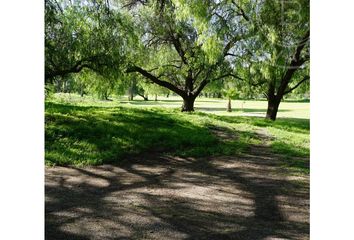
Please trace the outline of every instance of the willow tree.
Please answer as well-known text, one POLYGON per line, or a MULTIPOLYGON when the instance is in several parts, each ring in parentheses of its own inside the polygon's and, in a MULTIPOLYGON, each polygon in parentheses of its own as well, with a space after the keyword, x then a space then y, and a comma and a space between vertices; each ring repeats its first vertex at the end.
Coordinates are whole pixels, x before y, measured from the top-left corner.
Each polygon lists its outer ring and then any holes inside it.
POLYGON ((70 74, 80 73, 84 68, 105 76, 119 73, 124 64, 126 58, 129 54, 128 45, 134 41, 133 28, 128 15, 121 11, 115 11, 109 6, 108 1, 102 0, 72 1, 68 0, 45 0, 45 79, 46 83, 51 83, 55 78, 64 77, 70 74))
POLYGON ((169 89, 183 98, 182 111, 194 111, 194 101, 208 83, 232 76, 237 78, 232 66, 230 59, 239 57, 243 54, 240 50, 243 41, 250 33, 248 19, 242 6, 233 1, 206 1, 197 0, 188 2, 175 0, 165 0, 161 8, 161 1, 144 1, 144 4, 134 8, 136 21, 141 27, 141 42, 145 50, 141 52, 141 56, 130 65, 127 72, 137 72, 153 83, 169 89))
POLYGON ((268 103, 266 118, 275 121, 281 100, 288 94, 303 84, 309 81, 309 62, 310 58, 309 53, 309 40, 310 36, 309 21, 309 0, 276 1, 270 0, 265 0, 258 4, 253 21, 256 25, 258 34, 253 36, 247 43, 248 54, 242 61, 237 63, 237 67, 249 81, 247 81, 253 88, 254 91, 262 92, 266 96, 268 103))

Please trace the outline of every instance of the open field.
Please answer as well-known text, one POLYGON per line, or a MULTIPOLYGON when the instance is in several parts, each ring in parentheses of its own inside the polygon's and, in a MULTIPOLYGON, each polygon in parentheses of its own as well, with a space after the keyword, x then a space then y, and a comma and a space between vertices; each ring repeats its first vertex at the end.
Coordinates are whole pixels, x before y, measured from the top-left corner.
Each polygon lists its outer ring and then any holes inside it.
MULTIPOLYGON (((101 101, 91 96, 84 96, 83 98, 76 94, 56 94, 56 98, 58 101, 75 103, 79 105, 111 106, 126 106, 144 108, 158 107, 171 108, 180 108, 182 104, 182 98, 175 96, 170 96, 169 98, 158 96, 158 101, 154 101, 154 96, 151 96, 149 101, 145 101, 139 96, 135 97, 134 101, 127 101, 127 97, 114 98, 113 101, 101 101)), ((219 115, 230 116, 251 116, 264 117, 267 109, 267 101, 243 100, 232 100, 233 113, 226 112, 227 100, 215 98, 206 98, 200 97, 196 99, 195 106, 195 110, 207 113, 211 113, 219 115)), ((286 101, 281 103, 277 116, 281 118, 293 118, 310 119, 310 102, 288 102, 286 101)))

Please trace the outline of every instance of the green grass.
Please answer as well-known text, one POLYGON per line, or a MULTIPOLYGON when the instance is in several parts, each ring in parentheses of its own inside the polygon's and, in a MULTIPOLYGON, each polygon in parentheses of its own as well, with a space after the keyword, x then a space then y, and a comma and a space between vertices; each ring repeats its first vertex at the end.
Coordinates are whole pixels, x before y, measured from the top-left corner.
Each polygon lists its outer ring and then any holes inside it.
POLYGON ((221 155, 233 155, 247 153, 249 144, 262 144, 258 134, 259 130, 263 130, 273 137, 268 143, 274 153, 283 155, 284 167, 306 173, 308 172, 309 143, 309 123, 308 119, 286 118, 281 118, 274 122, 255 117, 229 116, 197 112, 188 114, 179 112, 179 108, 169 107, 138 107, 123 103, 119 100, 109 101, 100 101, 87 97, 82 99, 75 96, 60 95, 46 101, 45 106, 45 160, 47 165, 97 165, 107 163, 118 163, 124 161, 129 161, 129 157, 149 153, 169 153, 184 157, 197 157, 221 155), (224 140, 217 137, 211 130, 216 128, 228 133, 232 137, 224 140))
MULTIPOLYGON (((181 107, 182 103, 182 99, 177 96, 171 96, 168 98, 160 96, 158 97, 158 101, 154 101, 152 97, 150 101, 144 101, 141 97, 136 96, 133 101, 127 101, 127 97, 116 97, 111 101, 101 101, 91 96, 80 97, 78 94, 55 94, 55 100, 63 103, 68 102, 80 105, 94 104, 96 106, 126 106, 140 108, 150 108, 159 107, 177 109, 181 107)), ((196 111, 225 116, 251 116, 264 117, 267 109, 267 101, 263 100, 256 101, 252 100, 232 100, 232 106, 233 110, 231 113, 226 111, 227 100, 200 97, 196 99, 195 106, 196 111)), ((310 102, 295 102, 290 100, 286 100, 280 104, 278 115, 279 118, 286 118, 309 119, 310 113, 310 102)))

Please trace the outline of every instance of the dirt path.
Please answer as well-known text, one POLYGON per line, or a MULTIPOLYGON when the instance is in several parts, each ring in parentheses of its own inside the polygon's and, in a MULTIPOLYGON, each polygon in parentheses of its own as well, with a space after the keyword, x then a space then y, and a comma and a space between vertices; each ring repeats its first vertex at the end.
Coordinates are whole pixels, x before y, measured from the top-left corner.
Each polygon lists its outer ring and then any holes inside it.
POLYGON ((222 157, 197 159, 166 156, 147 156, 143 158, 131 160, 129 164, 119 166, 107 165, 83 168, 71 167, 62 167, 46 168, 45 186, 46 190, 46 239, 194 239, 309 239, 309 177, 290 176, 279 167, 280 158, 269 153, 267 146, 252 146, 250 154, 237 157, 222 157))

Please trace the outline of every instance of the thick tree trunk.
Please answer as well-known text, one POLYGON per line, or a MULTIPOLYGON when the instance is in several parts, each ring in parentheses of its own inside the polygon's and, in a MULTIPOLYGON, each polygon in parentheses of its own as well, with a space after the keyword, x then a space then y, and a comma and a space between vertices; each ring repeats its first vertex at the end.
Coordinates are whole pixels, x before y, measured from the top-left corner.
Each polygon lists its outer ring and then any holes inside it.
POLYGON ((190 112, 194 111, 194 107, 195 97, 193 96, 191 97, 184 97, 183 100, 182 110, 180 111, 185 112, 190 112))
POLYGON ((231 98, 228 99, 227 112, 232 112, 231 102, 231 98))
POLYGON ((274 97, 270 97, 272 98, 268 98, 268 106, 266 115, 266 119, 269 119, 275 121, 276 119, 277 114, 280 103, 280 99, 282 98, 274 97))

